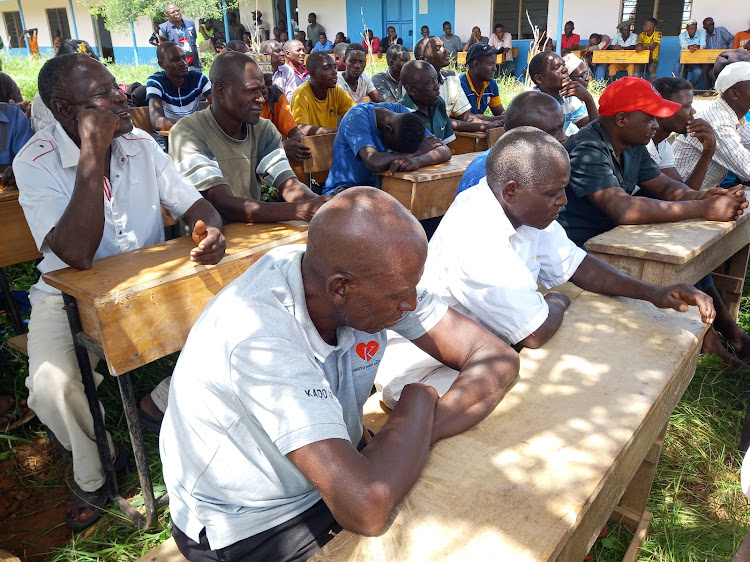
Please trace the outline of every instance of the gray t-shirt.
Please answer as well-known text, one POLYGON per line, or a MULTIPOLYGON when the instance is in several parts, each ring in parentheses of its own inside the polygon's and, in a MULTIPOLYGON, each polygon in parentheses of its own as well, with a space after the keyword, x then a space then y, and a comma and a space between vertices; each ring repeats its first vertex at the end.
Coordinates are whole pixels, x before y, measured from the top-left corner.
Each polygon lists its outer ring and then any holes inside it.
POLYGON ((384 98, 391 98, 397 101, 403 97, 403 88, 400 81, 395 80, 391 75, 387 68, 385 71, 373 75, 372 82, 375 87, 384 98))
MULTIPOLYGON (((271 250, 246 272, 221 291, 205 309, 191 331, 174 371, 166 414, 161 430, 160 449, 173 523, 196 542, 204 527, 211 549, 219 549, 288 521, 321 500, 317 490, 284 455, 312 443, 328 439, 346 439, 356 445, 363 434, 362 407, 369 395, 387 342, 386 331, 370 334, 347 327, 339 328, 337 346, 328 345, 319 335, 307 311, 301 273, 304 245, 288 245, 271 250)), ((408 339, 416 339, 432 329, 446 312, 447 306, 437 297, 419 287, 417 310, 406 314, 393 329, 408 339)))
POLYGON ((457 52, 463 48, 463 43, 457 35, 453 34, 451 39, 446 39, 446 36, 444 35, 440 37, 444 44, 446 49, 450 54, 451 58, 457 58, 457 52))

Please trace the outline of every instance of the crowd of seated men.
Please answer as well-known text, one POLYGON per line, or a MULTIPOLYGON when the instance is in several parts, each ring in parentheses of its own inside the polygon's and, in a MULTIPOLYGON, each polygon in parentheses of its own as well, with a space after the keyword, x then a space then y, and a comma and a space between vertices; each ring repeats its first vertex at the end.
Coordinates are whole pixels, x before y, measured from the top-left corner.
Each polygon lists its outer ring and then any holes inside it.
MULTIPOLYGON (((388 69, 371 77, 365 71, 367 45, 327 42, 312 13, 308 21, 326 48, 306 50, 303 40, 266 40, 257 47, 271 62, 265 74, 244 41, 231 39, 205 75, 189 66, 186 50, 167 40, 157 47, 159 70, 146 83, 151 130, 133 128, 126 97, 106 67, 87 53, 61 51, 41 68, 32 115, 46 115, 33 130, 17 99, 1 104, 3 187, 15 185, 31 232, 42 256, 40 273, 67 267, 90 269, 94 260, 164 241, 160 206, 187 224, 196 243, 189 256, 198 264, 217 264, 225 254, 224 222, 309 221, 308 244, 273 249, 214 298, 193 327, 173 374, 140 400, 143 425, 158 433, 175 540, 187 559, 306 559, 342 528, 370 536, 382 532, 392 511, 418 479, 434 443, 474 427, 496 407, 517 377, 520 358, 511 346, 542 347, 560 327, 571 300, 553 288, 569 281, 591 292, 631 297, 681 311, 696 305, 709 328, 702 346, 732 370, 750 369, 750 338, 732 318, 709 274, 696 285, 653 286, 620 272, 582 250, 587 239, 623 224, 661 223, 693 218, 736 221, 748 205, 741 184, 750 184, 750 52, 743 48, 725 51, 711 68, 718 97, 696 116, 692 81, 674 77, 646 81, 624 67, 629 76, 609 84, 597 102, 587 88, 586 55, 572 60, 544 50, 529 60, 530 84, 505 107, 499 96, 497 56, 510 48, 502 25, 487 39, 477 26, 463 46, 447 21, 439 38, 424 28, 411 57, 393 28, 382 42, 388 69), (455 132, 481 132, 504 126, 502 137, 467 167, 452 205, 432 235, 392 197, 375 188, 378 173, 408 171, 449 161, 455 132), (311 157, 303 137, 334 133, 332 166, 320 194, 298 180, 289 162, 311 157), (391 413, 388 422, 372 440, 362 438, 362 408, 374 384, 391 413), (466 51, 466 69, 461 75, 446 68, 457 51, 466 51), (280 202, 261 202, 262 183, 277 188, 280 202), (486 260, 486 245, 503 256, 486 260)), ((79 530, 93 524, 108 501, 90 413, 60 293, 40 279, 30 292, 28 404, 48 429, 49 440, 72 457, 74 481, 66 513, 66 524, 79 530)), ((657 61, 660 36, 652 19, 637 38, 622 24, 608 48, 649 49, 657 61)), ((568 22, 562 48, 589 52, 604 40, 585 46, 568 22)), ((109 441, 117 470, 126 467, 128 447, 109 441)))

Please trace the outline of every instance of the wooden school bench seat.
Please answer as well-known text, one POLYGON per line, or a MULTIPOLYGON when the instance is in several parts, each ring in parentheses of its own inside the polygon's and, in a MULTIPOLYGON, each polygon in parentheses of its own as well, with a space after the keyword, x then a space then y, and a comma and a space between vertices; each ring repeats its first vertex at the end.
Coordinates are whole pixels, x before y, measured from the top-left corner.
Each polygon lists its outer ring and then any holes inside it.
POLYGON ((330 133, 332 134, 305 136, 299 140, 311 150, 311 158, 301 161, 289 159, 290 164, 299 181, 309 186, 312 179, 322 185, 326 180, 332 164, 333 154, 333 144, 337 133, 330 133))

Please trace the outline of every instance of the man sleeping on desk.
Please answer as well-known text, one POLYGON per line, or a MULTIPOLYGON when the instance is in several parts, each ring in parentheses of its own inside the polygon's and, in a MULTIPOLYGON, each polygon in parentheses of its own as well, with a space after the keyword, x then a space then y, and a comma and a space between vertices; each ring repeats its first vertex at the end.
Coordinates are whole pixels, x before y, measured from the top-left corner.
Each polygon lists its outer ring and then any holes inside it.
MULTIPOLYGON (((567 201, 565 191, 570 173, 570 162, 565 148, 553 137, 534 127, 520 127, 508 132, 495 143, 487 160, 487 176, 476 185, 459 194, 447 212, 430 242, 422 283, 454 308, 488 328, 507 342, 536 348, 544 344, 559 329, 570 300, 560 292, 550 291, 543 295, 537 290, 538 283, 549 289, 570 281, 584 289, 601 294, 646 300, 658 307, 686 311, 689 305, 698 305, 704 323, 713 321, 714 311, 710 297, 686 284, 658 287, 633 278, 585 252, 570 241, 556 219, 567 201)), ((386 405, 393 408, 406 384, 417 382, 434 386, 441 395, 453 387, 457 372, 434 359, 397 334, 390 332, 387 350, 379 368, 375 383, 386 405)))

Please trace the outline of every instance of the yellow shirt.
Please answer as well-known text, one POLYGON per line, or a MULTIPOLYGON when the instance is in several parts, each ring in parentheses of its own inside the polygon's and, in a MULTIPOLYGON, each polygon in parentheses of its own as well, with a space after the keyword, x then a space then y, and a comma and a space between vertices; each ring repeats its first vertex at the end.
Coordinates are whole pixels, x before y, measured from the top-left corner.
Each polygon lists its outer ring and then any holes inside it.
POLYGON ((656 45, 652 52, 651 59, 653 61, 657 61, 659 56, 660 44, 662 36, 662 32, 655 30, 650 37, 645 32, 641 32, 638 37, 638 42, 648 48, 649 48, 652 43, 655 43, 656 45))
POLYGON ((296 88, 291 99, 291 105, 292 113, 297 123, 302 123, 310 125, 337 128, 337 117, 343 117, 349 109, 355 105, 352 99, 343 88, 337 85, 334 89, 329 89, 325 100, 320 100, 316 98, 311 88, 308 80, 296 88))

